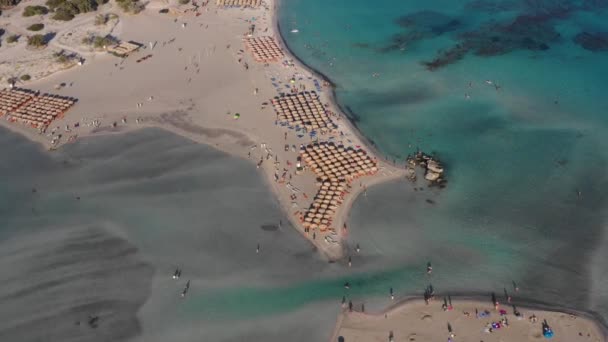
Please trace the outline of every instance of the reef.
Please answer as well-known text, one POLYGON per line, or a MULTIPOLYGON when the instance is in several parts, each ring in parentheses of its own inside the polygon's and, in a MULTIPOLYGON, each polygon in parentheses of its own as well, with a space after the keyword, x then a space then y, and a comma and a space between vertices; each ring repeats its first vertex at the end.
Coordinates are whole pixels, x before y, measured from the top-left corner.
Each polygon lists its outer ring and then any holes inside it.
POLYGON ((390 44, 384 47, 377 49, 378 52, 383 53, 399 50, 404 50, 409 45, 415 42, 427 39, 431 39, 447 33, 461 29, 464 26, 460 20, 435 11, 425 10, 411 13, 400 17, 395 21, 398 25, 406 30, 391 37, 390 44))
MULTIPOLYGON (((552 44, 559 43, 562 39, 561 34, 554 28, 557 22, 568 19, 577 11, 584 11, 595 12, 608 8, 608 0, 584 0, 580 1, 564 0, 525 0, 517 2, 506 0, 502 1, 474 0, 465 5, 465 9, 490 12, 512 11, 517 10, 520 14, 511 20, 502 22, 492 21, 487 22, 472 30, 461 33, 456 38, 456 43, 452 46, 438 51, 434 59, 421 62, 428 70, 433 71, 463 59, 469 53, 484 57, 498 56, 521 50, 535 51, 536 52, 549 50, 552 44)), ((606 33, 598 33, 582 32, 574 38, 574 42, 584 49, 595 52, 607 50, 608 38, 606 33)), ((439 20, 439 25, 445 25, 447 18, 434 12, 421 12, 418 16, 401 18, 399 22, 403 27, 429 25, 428 21, 439 20)), ((400 37, 401 41, 414 38, 406 36, 400 37)))
MULTIPOLYGON (((555 16, 547 14, 535 15, 520 15, 510 22, 506 23, 498 23, 492 22, 481 25, 478 29, 460 34, 458 44, 446 50, 439 51, 437 56, 431 61, 422 63, 431 71, 458 61, 470 52, 478 56, 488 57, 502 55, 518 50, 543 51, 548 50, 551 44, 557 42, 561 39, 560 33, 556 31, 550 20, 555 16)), ((560 10, 556 15, 566 15, 560 10)))
POLYGON ((465 4, 464 8, 467 10, 490 13, 494 13, 494 14, 503 12, 520 10, 522 6, 520 2, 513 0, 494 1, 490 0, 475 0, 469 2, 465 4))
POLYGON ((582 32, 573 37, 573 42, 578 45, 584 49, 589 51, 596 52, 608 51, 608 32, 598 32, 594 33, 586 32, 582 32))

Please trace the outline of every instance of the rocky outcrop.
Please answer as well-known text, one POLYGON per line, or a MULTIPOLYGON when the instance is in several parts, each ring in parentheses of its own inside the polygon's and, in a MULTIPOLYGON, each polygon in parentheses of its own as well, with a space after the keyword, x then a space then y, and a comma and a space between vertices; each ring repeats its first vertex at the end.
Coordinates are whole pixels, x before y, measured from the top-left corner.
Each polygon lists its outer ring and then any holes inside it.
POLYGON ((442 188, 446 185, 447 181, 444 177, 444 168, 440 161, 432 156, 419 151, 417 153, 407 158, 407 178, 413 181, 416 181, 416 174, 415 167, 421 167, 425 172, 425 179, 432 185, 437 185, 442 188))

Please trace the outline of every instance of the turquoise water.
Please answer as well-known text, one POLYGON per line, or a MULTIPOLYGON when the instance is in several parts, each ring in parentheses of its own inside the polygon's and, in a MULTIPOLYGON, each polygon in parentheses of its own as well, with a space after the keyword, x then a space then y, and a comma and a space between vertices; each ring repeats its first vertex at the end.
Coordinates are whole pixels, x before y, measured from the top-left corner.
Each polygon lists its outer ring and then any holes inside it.
MULTIPOLYGON (((604 270, 606 215, 608 109, 608 51, 593 51, 574 42, 576 35, 584 31, 595 34, 608 31, 608 4, 604 1, 433 1, 382 0, 372 3, 360 0, 284 0, 280 9, 280 26, 287 45, 303 62, 327 76, 334 83, 337 100, 361 130, 388 158, 401 160, 418 148, 435 153, 447 164, 449 184, 444 191, 413 192, 410 184, 381 185, 356 202, 351 214, 351 242, 365 245, 366 257, 380 259, 384 265, 422 265, 431 258, 443 271, 434 280, 442 290, 470 292, 500 290, 516 279, 525 290, 522 297, 599 312, 608 317, 608 303, 602 269, 604 270), (431 71, 424 65, 458 44, 469 50, 462 58, 431 71), (477 52, 491 49, 500 51, 489 57, 477 52), (296 27, 300 33, 288 32, 296 27)), ((403 271, 400 286, 405 293, 419 291, 403 271)))

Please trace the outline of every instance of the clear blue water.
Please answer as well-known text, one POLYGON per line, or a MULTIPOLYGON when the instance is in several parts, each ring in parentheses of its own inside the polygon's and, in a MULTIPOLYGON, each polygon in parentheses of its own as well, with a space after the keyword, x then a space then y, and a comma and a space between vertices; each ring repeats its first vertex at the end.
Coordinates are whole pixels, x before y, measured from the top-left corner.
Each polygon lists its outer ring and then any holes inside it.
MULTIPOLYGON (((590 51, 573 40, 582 31, 596 34, 608 31, 608 4, 604 1, 476 1, 433 1, 380 0, 373 3, 362 0, 283 0, 279 20, 288 47, 304 62, 333 81, 338 103, 348 111, 360 130, 389 158, 402 159, 417 148, 437 153, 447 165, 449 184, 445 191, 412 191, 412 185, 400 183, 379 186, 355 204, 351 214, 351 242, 366 246, 367 257, 381 259, 385 265, 422 265, 430 258, 443 270, 434 280, 441 289, 470 292, 500 290, 515 280, 525 285, 524 297, 598 312, 608 317, 608 300, 603 277, 606 227, 608 120, 608 51, 590 51), (424 64, 458 44, 469 47, 463 58, 429 72, 424 64), (476 52, 491 47, 502 53, 485 57, 476 52), (298 34, 288 32, 296 27, 298 34)), ((404 292, 420 292, 417 282, 407 282, 413 275, 404 270, 399 277, 404 292)))

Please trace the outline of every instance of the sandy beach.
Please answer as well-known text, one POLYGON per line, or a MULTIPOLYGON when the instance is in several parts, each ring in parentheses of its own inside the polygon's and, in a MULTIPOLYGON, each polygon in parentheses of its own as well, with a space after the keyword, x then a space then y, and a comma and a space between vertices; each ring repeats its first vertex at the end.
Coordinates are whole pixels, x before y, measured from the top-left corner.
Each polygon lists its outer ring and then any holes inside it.
POLYGON ((593 319, 579 314, 512 306, 508 304, 500 306, 496 310, 489 297, 487 301, 468 299, 452 298, 444 310, 443 301, 437 299, 427 304, 421 299, 407 299, 381 313, 363 313, 357 304, 352 312, 346 309, 339 317, 332 341, 356 342, 387 341, 501 341, 505 342, 528 341, 538 341, 548 339, 543 336, 543 321, 547 323, 552 332, 551 341, 605 341, 605 332, 593 319), (515 316, 515 310, 519 315, 515 316))
MULTIPOLYGON (((144 48, 123 60, 106 53, 89 53, 84 64, 20 86, 77 98, 78 102, 63 118, 53 121, 49 128, 64 137, 53 145, 51 134, 41 135, 31 128, 1 120, 3 125, 51 148, 57 148, 67 141, 92 135, 117 133, 144 127, 160 127, 202 143, 208 144, 228 153, 248 159, 260 167, 291 221, 302 234, 301 216, 310 205, 317 190, 315 177, 309 170, 296 177, 294 169, 300 146, 311 143, 313 138, 277 125, 276 115, 269 101, 280 93, 289 93, 291 88, 315 90, 315 83, 322 84, 323 80, 302 66, 287 53, 282 61, 263 64, 255 61, 242 42, 251 25, 255 24, 254 36, 272 36, 282 46, 273 15, 274 2, 265 2, 261 7, 253 9, 221 9, 213 3, 197 9, 198 16, 161 14, 157 13, 162 4, 150 3, 146 11, 135 16, 119 15, 119 39, 142 43, 144 48), (287 172, 290 179, 286 182, 277 182, 275 174, 287 172)), ((338 127, 332 132, 314 138, 373 152, 334 104, 330 87, 319 86, 320 101, 333 113, 332 120, 338 127)), ((336 214, 331 226, 340 237, 350 204, 359 193, 373 184, 402 176, 404 171, 379 160, 379 172, 373 176, 356 179, 336 214)), ((342 243, 330 244, 324 241, 325 233, 317 232, 314 240, 311 232, 304 235, 327 257, 334 260, 342 257, 342 243)), ((76 26, 71 24, 68 29, 75 32, 76 26)))

